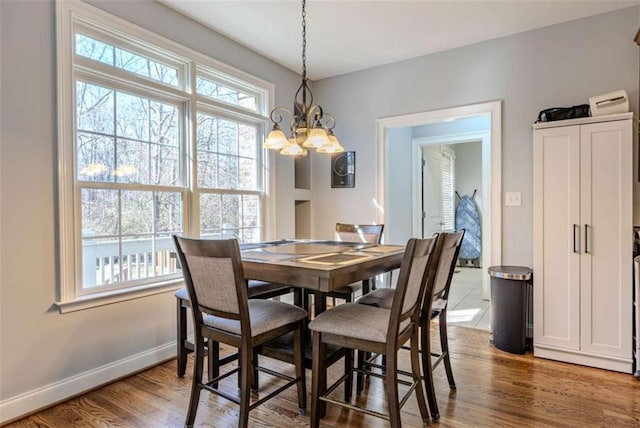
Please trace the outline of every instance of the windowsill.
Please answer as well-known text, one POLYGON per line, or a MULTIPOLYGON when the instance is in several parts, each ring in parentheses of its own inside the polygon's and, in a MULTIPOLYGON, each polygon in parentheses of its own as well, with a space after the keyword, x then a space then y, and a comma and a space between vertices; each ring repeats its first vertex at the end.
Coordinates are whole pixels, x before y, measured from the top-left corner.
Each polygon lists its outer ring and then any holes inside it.
POLYGON ((141 286, 124 290, 116 290, 88 296, 83 296, 74 300, 63 302, 53 302, 58 307, 61 314, 73 312, 135 299, 162 293, 170 292, 174 291, 183 286, 184 282, 182 278, 178 278, 163 282, 141 286))

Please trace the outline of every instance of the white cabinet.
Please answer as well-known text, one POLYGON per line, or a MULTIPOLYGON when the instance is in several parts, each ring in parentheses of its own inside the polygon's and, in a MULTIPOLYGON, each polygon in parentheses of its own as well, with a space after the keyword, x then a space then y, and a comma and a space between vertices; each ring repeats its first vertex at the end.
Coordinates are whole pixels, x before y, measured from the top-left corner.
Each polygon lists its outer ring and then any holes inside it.
POLYGON ((633 184, 632 113, 545 123, 534 126, 534 356, 630 373, 632 369, 632 308, 633 236, 632 213, 633 184))

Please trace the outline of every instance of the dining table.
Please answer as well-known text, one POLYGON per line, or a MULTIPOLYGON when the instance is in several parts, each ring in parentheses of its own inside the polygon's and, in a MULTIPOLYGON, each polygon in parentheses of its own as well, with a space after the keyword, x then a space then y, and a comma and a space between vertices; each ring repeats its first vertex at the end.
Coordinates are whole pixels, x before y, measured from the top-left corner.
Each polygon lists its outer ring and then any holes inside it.
MULTIPOLYGON (((302 289, 302 306, 309 311, 309 296, 314 295, 313 316, 326 310, 326 294, 354 282, 363 281, 363 294, 369 291, 372 278, 399 268, 404 254, 405 246, 322 240, 302 240, 282 239, 282 240, 245 244, 241 245, 241 253, 244 275, 246 279, 274 282, 302 289)), ((275 340, 264 346, 260 353, 282 360, 292 356, 291 341, 284 337, 275 340)), ((328 345, 327 350, 327 364, 331 365, 344 355, 344 349, 328 345)), ((305 349, 305 366, 311 369, 311 343, 306 330, 305 349)))
POLYGON ((315 295, 314 311, 315 315, 326 310, 326 294, 354 282, 363 281, 363 295, 370 290, 371 279, 378 275, 389 272, 400 267, 405 247, 401 245, 389 245, 353 242, 321 240, 299 240, 284 239, 243 245, 241 251, 245 278, 277 283, 300 288, 315 295))

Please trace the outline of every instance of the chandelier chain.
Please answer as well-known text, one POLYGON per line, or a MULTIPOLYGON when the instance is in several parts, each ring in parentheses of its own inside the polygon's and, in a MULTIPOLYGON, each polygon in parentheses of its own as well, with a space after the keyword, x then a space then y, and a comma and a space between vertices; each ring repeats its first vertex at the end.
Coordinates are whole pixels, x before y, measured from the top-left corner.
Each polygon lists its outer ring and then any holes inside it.
POLYGON ((306 0, 302 0, 302 37, 303 41, 302 46, 302 70, 303 80, 306 80, 306 0))

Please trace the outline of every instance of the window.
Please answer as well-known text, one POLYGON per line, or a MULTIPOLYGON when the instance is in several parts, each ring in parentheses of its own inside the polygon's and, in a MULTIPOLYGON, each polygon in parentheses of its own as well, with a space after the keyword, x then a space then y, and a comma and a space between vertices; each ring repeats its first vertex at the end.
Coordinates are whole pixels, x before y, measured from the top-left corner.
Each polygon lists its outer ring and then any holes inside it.
POLYGON ((441 167, 442 174, 441 179, 442 199, 441 197, 442 209, 442 217, 441 219, 443 231, 455 231, 455 152, 448 146, 441 146, 441 152, 442 156, 441 167))
POLYGON ((59 174, 61 258, 61 286, 59 304, 62 311, 129 298, 133 294, 149 294, 177 283, 182 278, 171 238, 175 234, 213 238, 236 238, 242 242, 255 242, 266 237, 264 216, 267 192, 265 156, 261 147, 272 86, 268 84, 79 2, 58 2, 59 136, 60 169, 59 174))

